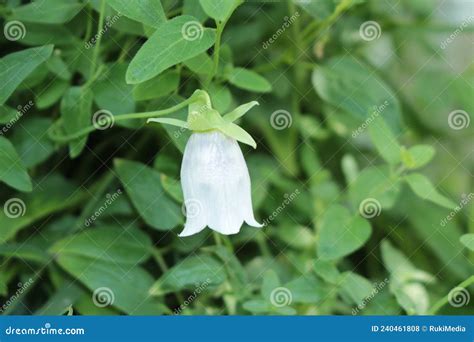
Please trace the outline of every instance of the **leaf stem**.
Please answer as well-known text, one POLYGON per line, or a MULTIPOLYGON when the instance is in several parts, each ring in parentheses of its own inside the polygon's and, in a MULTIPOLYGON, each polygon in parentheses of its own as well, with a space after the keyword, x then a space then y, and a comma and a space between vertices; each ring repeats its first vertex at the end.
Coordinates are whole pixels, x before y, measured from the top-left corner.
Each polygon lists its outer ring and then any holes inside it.
POLYGON ((228 20, 226 20, 222 22, 216 20, 216 41, 214 46, 213 59, 213 67, 212 71, 209 75, 205 83, 206 87, 206 89, 212 80, 216 75, 218 70, 220 53, 221 39, 224 28, 227 21, 228 20))
MULTIPOLYGON (((100 51, 100 47, 102 35, 98 35, 96 44, 94 48, 90 72, 90 77, 91 79, 94 75, 96 70, 96 66, 100 51)), ((102 30, 105 14, 105 4, 106 4, 105 0, 101 0, 100 12, 99 14, 98 31, 102 30)))
MULTIPOLYGON (((449 302, 449 299, 450 295, 448 292, 448 294, 435 303, 432 307, 428 312, 428 314, 435 315, 443 306, 449 302)), ((462 282, 458 285, 456 287, 464 289, 472 284, 474 284, 474 275, 473 275, 462 282)))

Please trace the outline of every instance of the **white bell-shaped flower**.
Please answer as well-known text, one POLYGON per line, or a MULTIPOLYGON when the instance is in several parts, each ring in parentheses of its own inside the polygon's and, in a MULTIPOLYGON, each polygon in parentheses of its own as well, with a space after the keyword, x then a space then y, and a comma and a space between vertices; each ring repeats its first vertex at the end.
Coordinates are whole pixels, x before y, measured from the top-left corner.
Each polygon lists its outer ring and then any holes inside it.
POLYGON ((252 207, 251 186, 248 169, 241 150, 236 140, 224 135, 218 131, 193 133, 187 143, 184 153, 181 169, 181 179, 186 209, 186 221, 184 229, 179 236, 187 236, 195 234, 203 230, 206 226, 220 233, 227 235, 238 233, 244 221, 250 226, 259 227, 263 226, 255 220, 252 207))
POLYGON ((244 157, 237 141, 244 143, 256 148, 256 143, 251 136, 234 122, 245 114, 258 103, 254 101, 241 105, 223 116, 212 107, 209 95, 204 90, 196 90, 191 97, 179 104, 166 110, 151 112, 159 115, 168 114, 188 105, 188 119, 184 121, 173 118, 152 118, 147 121, 152 122, 172 125, 194 131, 186 145, 181 168, 181 179, 184 196, 184 204, 186 208, 186 220, 185 227, 180 236, 189 236, 200 232, 207 226, 220 233, 228 235, 235 234, 239 232, 243 222, 255 227, 262 227, 254 218, 252 206, 250 178, 244 157))

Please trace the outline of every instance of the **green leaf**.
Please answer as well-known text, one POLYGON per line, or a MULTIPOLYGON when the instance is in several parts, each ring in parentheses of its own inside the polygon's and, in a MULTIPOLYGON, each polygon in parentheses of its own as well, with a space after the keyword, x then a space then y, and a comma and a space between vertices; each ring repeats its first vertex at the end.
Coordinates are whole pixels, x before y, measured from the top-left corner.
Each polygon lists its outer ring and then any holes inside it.
POLYGON ((134 265, 138 264, 144 261, 149 257, 152 244, 150 238, 140 230, 133 228, 128 229, 111 226, 107 227, 93 228, 65 238, 57 242, 50 248, 50 252, 63 255, 63 254, 83 256, 110 262, 115 263, 134 265))
POLYGON ((225 21, 230 17, 232 13, 239 5, 243 3, 243 0, 199 0, 200 3, 205 13, 210 17, 216 20, 221 21, 225 21))
POLYGON ((167 176, 168 175, 161 174, 161 179, 162 185, 166 192, 173 198, 180 203, 184 202, 183 194, 181 186, 181 184, 179 181, 167 176))
POLYGON ((49 139, 46 133, 52 123, 52 120, 48 118, 38 117, 29 117, 22 119, 21 124, 16 127, 11 138, 12 143, 15 145, 17 150, 24 165, 28 168, 35 166, 43 162, 53 154, 55 150, 54 144, 49 139))
POLYGON ((373 143, 381 156, 390 164, 394 165, 400 162, 401 151, 401 147, 398 143, 396 138, 381 116, 377 115, 375 119, 370 123, 368 127, 369 133, 373 143))
POLYGON ((317 303, 326 298, 328 294, 328 290, 325 285, 312 274, 305 274, 291 281, 284 285, 290 292, 292 296, 292 302, 308 304, 309 303, 317 303))
MULTIPOLYGON (((25 228, 40 219, 50 214, 73 206, 84 200, 84 193, 75 186, 57 174, 53 173, 42 179, 34 188, 33 192, 15 198, 16 207, 21 210, 14 211, 15 215, 6 216, 7 210, 0 210, 0 227, 3 227, 0 231, 0 243, 7 241, 13 237, 17 231, 25 228)), ((7 206, 5 202, 4 208, 7 206)))
POLYGON ((237 67, 232 69, 226 77, 231 84, 239 88, 250 91, 255 92, 260 92, 264 93, 272 91, 272 86, 266 79, 255 72, 251 70, 237 67))
POLYGON ((367 167, 361 171, 353 182, 349 184, 349 197, 354 207, 359 208, 364 200, 374 199, 380 203, 380 210, 392 208, 396 201, 399 195, 401 187, 400 188, 401 183, 399 177, 391 173, 389 166, 375 166, 373 167, 367 167))
POLYGON ((319 257, 323 260, 332 260, 340 258, 353 252, 365 244, 371 234, 371 226, 366 220, 359 216, 351 216, 347 209, 339 205, 332 205, 326 212, 322 220, 319 234, 318 249, 317 249, 319 257))
MULTIPOLYGON (((61 102, 60 108, 64 129, 67 134, 73 134, 81 129, 89 126, 91 122, 93 98, 93 92, 88 88, 79 87, 75 86, 70 88, 64 95, 61 102)), ((75 158, 81 153, 87 142, 87 136, 76 139, 69 143, 69 153, 71 158, 75 158)))
POLYGON ((169 70, 145 82, 139 84, 134 87, 133 92, 133 97, 136 101, 140 101, 153 99, 162 97, 168 95, 174 91, 175 91, 179 84, 179 73, 175 70, 169 70))
POLYGON ((369 126, 374 117, 374 111, 384 118, 388 125, 394 132, 399 133, 401 124, 401 111, 400 104, 395 94, 385 82, 374 73, 374 71, 355 58, 348 56, 339 56, 331 59, 324 65, 316 68, 313 73, 312 78, 312 83, 318 94, 322 99, 338 109, 350 115, 357 120, 357 125, 361 125, 366 122, 369 126))
POLYGON ((0 256, 12 257, 17 258, 21 260, 37 262, 43 264, 47 264, 50 259, 49 255, 44 251, 37 247, 27 242, 20 243, 16 243, 0 244, 0 256))
POLYGON ((212 105, 219 113, 225 112, 231 106, 232 102, 232 95, 228 87, 220 84, 215 83, 211 83, 208 88, 209 94, 211 99, 212 105))
POLYGON ((161 1, 153 0, 140 0, 136 2, 127 0, 107 0, 107 4, 109 5, 118 12, 126 16, 127 17, 152 27, 158 28, 162 23, 166 21, 166 17, 162 6, 161 1))
POLYGON ((474 233, 469 233, 471 234, 465 234, 461 236, 460 240, 463 245, 469 249, 469 250, 474 251, 474 233))
POLYGON ((324 260, 318 259, 314 261, 314 269, 317 275, 321 277, 324 280, 330 283, 334 284, 338 282, 340 274, 339 271, 336 266, 332 262, 324 260))
POLYGON ((198 36, 191 36, 185 29, 193 29, 192 25, 195 25, 197 20, 190 16, 180 16, 172 19, 159 26, 155 33, 146 41, 129 64, 126 76, 127 83, 134 84, 146 81, 156 76, 168 68, 179 63, 196 56, 205 51, 214 44, 215 38, 215 30, 200 26, 194 27, 198 36))
POLYGON ((263 275, 262 276, 263 280, 262 282, 261 293, 264 299, 268 301, 270 301, 272 296, 272 292, 278 287, 280 286, 280 281, 278 276, 276 272, 275 271, 270 269, 270 270, 265 271, 263 275))
POLYGON ((197 74, 205 76, 211 73, 213 68, 213 62, 212 60, 206 52, 204 52, 194 57, 184 61, 183 64, 193 72, 197 74))
POLYGON ((0 59, 0 79, 4 80, 0 86, 0 105, 3 105, 5 102, 25 78, 31 74, 38 66, 49 58, 53 50, 53 45, 45 45, 45 46, 27 49, 12 53, 0 59))
POLYGON ((57 103, 62 97, 69 87, 69 82, 58 79, 47 85, 43 92, 42 92, 36 96, 36 105, 38 109, 45 109, 50 107, 57 103))
POLYGON ((402 162, 407 169, 416 169, 421 167, 425 165, 431 161, 435 154, 435 150, 432 146, 428 145, 417 145, 412 147, 407 150, 402 147, 401 154, 402 162))
MULTIPOLYGON (((122 114, 127 114, 135 112, 136 107, 132 96, 133 86, 129 85, 125 82, 125 77, 127 66, 125 63, 120 63, 116 64, 108 64, 100 78, 93 84, 92 89, 94 96, 94 101, 101 110, 108 110, 115 116, 122 114)), ((126 122, 122 121, 116 123, 127 127, 135 128, 135 122, 126 122)))
POLYGON ((350 301, 355 304, 359 304, 363 302, 365 298, 371 295, 373 289, 373 285, 369 280, 362 276, 358 274, 351 272, 345 272, 340 275, 339 279, 340 291, 348 298, 350 298, 350 301))
POLYGON ((148 291, 153 283, 153 277, 140 267, 127 265, 127 266, 107 262, 100 260, 77 255, 64 254, 59 256, 56 260, 59 265, 66 271, 88 287, 92 292, 96 291, 95 295, 96 301, 102 305, 107 303, 131 315, 159 315, 163 313, 163 307, 160 302, 152 298, 148 295, 148 291), (103 295, 102 302, 99 295, 103 295))
POLYGON ((186 258, 168 271, 151 287, 150 292, 153 295, 159 296, 171 292, 184 289, 194 289, 198 287, 209 287, 209 290, 218 286, 226 279, 226 274, 224 265, 213 257, 206 255, 194 255, 186 258))
POLYGON ((11 142, 2 136, 0 136, 0 180, 10 186, 20 191, 27 192, 32 191, 32 184, 30 178, 24 165, 11 142))
POLYGON ((166 194, 162 186, 159 172, 143 164, 137 162, 119 159, 115 161, 115 169, 122 184, 135 207, 146 223, 152 227, 159 230, 170 230, 182 222, 183 215, 179 206, 171 199, 166 194))
POLYGON ((403 253, 392 246, 388 240, 383 240, 381 244, 382 259, 386 268, 390 273, 394 280, 394 283, 402 283, 414 281, 424 282, 429 283, 434 281, 434 277, 427 272, 417 269, 403 253))
POLYGON ((70 21, 82 8, 85 4, 75 0, 70 0, 66 1, 60 0, 38 0, 31 3, 17 7, 12 9, 12 18, 18 20, 35 23, 58 24, 62 24, 70 21))
POLYGON ((413 173, 406 176, 405 179, 410 187, 417 196, 423 199, 428 200, 439 205, 447 208, 452 209, 456 207, 455 203, 438 192, 429 179, 423 175, 418 173, 413 173))

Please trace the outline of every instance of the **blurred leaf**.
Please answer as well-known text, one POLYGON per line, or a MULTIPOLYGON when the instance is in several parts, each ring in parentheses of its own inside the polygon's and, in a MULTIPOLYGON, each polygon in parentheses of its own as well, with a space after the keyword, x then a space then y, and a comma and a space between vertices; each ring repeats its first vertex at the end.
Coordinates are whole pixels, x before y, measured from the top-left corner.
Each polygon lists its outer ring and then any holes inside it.
POLYGON ((0 244, 0 255, 4 256, 9 257, 19 258, 21 260, 37 262, 41 264, 46 264, 50 259, 47 253, 33 245, 32 245, 25 242, 21 243, 14 243, 0 244))
POLYGON ((127 83, 132 84, 142 83, 154 77, 170 67, 195 56, 207 50, 214 42, 215 38, 215 34, 213 29, 198 27, 199 39, 190 39, 183 32, 184 25, 191 25, 197 20, 190 16, 178 16, 162 24, 140 49, 130 63, 127 72, 126 77, 127 83))
MULTIPOLYGON (((115 116, 122 114, 127 114, 135 112, 136 107, 132 95, 133 87, 125 82, 125 76, 127 68, 126 64, 123 63, 119 64, 109 64, 100 78, 93 84, 92 89, 94 96, 94 101, 101 110, 108 110, 115 116)), ((136 122, 126 122, 122 121, 116 123, 128 127, 136 127, 136 122)))
POLYGON ((394 165, 400 162, 401 146, 398 144, 397 139, 393 134, 389 127, 386 124, 381 116, 377 115, 373 121, 369 124, 368 128, 372 141, 382 158, 390 164, 394 165))
POLYGON ((190 256, 184 259, 158 279, 158 281, 151 287, 150 292, 153 295, 158 296, 181 289, 189 289, 191 290, 201 286, 201 287, 208 286, 214 288, 222 283, 226 278, 226 274, 224 265, 213 257, 201 254, 201 255, 190 256))
POLYGON ((129 314, 138 315, 159 315, 164 312, 163 305, 148 295, 148 290, 151 286, 153 282, 153 278, 143 269, 137 266, 125 266, 107 262, 78 255, 63 254, 56 259, 59 265, 70 274, 89 288, 92 292, 97 291, 93 295, 97 302, 105 306, 106 303, 119 309, 129 314))
POLYGON ((359 304, 363 302, 365 298, 371 295, 373 290, 373 286, 371 282, 364 277, 358 274, 351 272, 345 272, 340 275, 339 280, 340 290, 346 297, 350 298, 351 302, 355 304, 359 304))
POLYGON ((340 274, 337 268, 332 262, 319 259, 317 259, 314 263, 314 269, 317 275, 319 275, 321 278, 330 283, 335 284, 337 283, 340 276, 340 274))
POLYGON ((216 20, 223 21, 227 20, 231 15, 234 10, 244 1, 241 0, 199 0, 200 3, 205 13, 210 17, 216 20))
POLYGON ((472 233, 468 234, 465 234, 461 236, 460 240, 463 245, 467 248, 472 251, 474 251, 474 234, 472 233))
POLYGON ((11 139, 12 143, 15 145, 17 150, 24 165, 28 168, 35 166, 43 162, 53 154, 55 150, 54 144, 49 139, 47 135, 47 131, 52 124, 52 120, 48 118, 36 117, 28 117, 21 121, 20 127, 16 127, 11 139))
POLYGON ((407 150, 402 147, 402 153, 401 155, 404 166, 409 169, 416 169, 421 167, 425 165, 431 161, 435 154, 435 150, 432 146, 428 145, 417 145, 412 147, 407 150))
POLYGON ((10 186, 20 191, 27 192, 32 191, 32 184, 30 178, 24 165, 11 142, 2 136, 0 136, 0 180, 10 186))
POLYGON ((313 303, 318 303, 326 298, 328 290, 321 281, 317 279, 314 275, 309 274, 305 274, 289 282, 285 286, 289 290, 292 295, 292 301, 296 303, 302 303, 306 304, 313 303))
POLYGON ((18 196, 19 198, 13 198, 11 206, 15 202, 16 209, 9 210, 16 215, 10 217, 6 216, 7 210, 0 211, 0 227, 4 227, 0 231, 0 243, 7 241, 13 237, 18 231, 28 226, 37 220, 50 214, 70 207, 81 202, 84 198, 84 193, 78 190, 74 185, 67 181, 58 174, 53 173, 40 181, 35 183, 34 191, 26 195, 18 196))
MULTIPOLYGON (((73 134, 82 129, 90 125, 91 121, 92 111, 93 93, 89 88, 77 87, 71 87, 64 95, 61 102, 60 110, 64 129, 67 134, 73 134)), ((86 144, 87 140, 87 136, 73 140, 73 141, 69 143, 69 152, 71 159, 79 156, 86 144)))
POLYGON ((179 73, 175 70, 169 70, 149 80, 139 84, 134 87, 133 92, 133 96, 136 101, 140 101, 153 99, 165 96, 175 91, 179 84, 179 73))
POLYGON ((105 227, 89 229, 82 232, 65 238, 57 242, 50 248, 50 252, 62 255, 67 254, 88 257, 113 263, 135 265, 144 261, 149 257, 152 244, 150 238, 138 229, 126 229, 112 226, 110 227, 105 227))
POLYGON ((13 8, 12 13, 12 18, 18 20, 37 23, 58 24, 69 22, 82 8, 85 4, 75 0, 68 0, 67 2, 60 0, 37 0, 32 3, 13 8))
POLYGON ((349 56, 342 56, 332 58, 324 65, 315 69, 313 73, 312 80, 313 85, 320 97, 332 105, 356 118, 359 124, 369 121, 370 115, 375 111, 384 118, 390 128, 397 133, 400 131, 401 121, 400 105, 398 100, 393 92, 388 85, 375 74, 373 70, 366 66, 361 61, 349 56))
POLYGON ((156 229, 161 230, 169 230, 182 223, 182 219, 183 215, 179 206, 167 196, 161 184, 160 173, 141 163, 127 160, 117 159, 115 162, 115 169, 122 184, 135 207, 147 224, 156 229))
POLYGON ((233 85, 239 88, 250 91, 255 92, 264 92, 262 93, 271 92, 272 88, 271 84, 263 77, 251 70, 237 67, 231 70, 227 76, 228 81, 233 85))
POLYGON ((429 179, 423 175, 418 173, 413 173, 404 177, 410 187, 416 195, 423 199, 428 200, 441 206, 445 207, 449 209, 453 209, 456 205, 455 203, 438 192, 429 179))
POLYGON ((162 23, 166 21, 166 17, 160 1, 152 0, 140 0, 138 4, 127 0, 107 0, 107 4, 114 8, 118 12, 132 19, 152 27, 158 28, 162 23))
POLYGON ((35 70, 38 66, 49 58, 53 50, 53 45, 46 45, 40 47, 32 48, 12 53, 0 59, 0 79, 4 80, 0 86, 0 104, 2 106, 22 81, 35 70))
POLYGON ((36 96, 35 102, 38 109, 43 109, 51 107, 59 101, 69 87, 69 82, 61 80, 55 80, 48 84, 48 85, 41 93, 36 96))
POLYGON ((322 220, 319 231, 318 252, 319 257, 323 260, 332 260, 340 258, 353 252, 365 244, 371 234, 371 226, 365 219, 359 216, 352 216, 347 209, 339 205, 332 205, 326 212, 322 220))
POLYGON ((376 199, 380 204, 380 209, 390 209, 395 204, 400 192, 400 181, 398 177, 391 172, 389 166, 376 166, 363 169, 349 186, 349 196, 354 207, 358 208, 365 199, 376 199))

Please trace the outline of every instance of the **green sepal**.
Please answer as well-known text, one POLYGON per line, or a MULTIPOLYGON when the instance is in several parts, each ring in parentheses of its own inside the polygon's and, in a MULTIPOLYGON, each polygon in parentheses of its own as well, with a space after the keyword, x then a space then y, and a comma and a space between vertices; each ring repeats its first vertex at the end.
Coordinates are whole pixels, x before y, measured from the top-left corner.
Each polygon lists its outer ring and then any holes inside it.
POLYGON ((228 122, 233 122, 235 121, 247 113, 250 109, 259 104, 257 101, 252 101, 245 104, 239 106, 232 111, 224 115, 223 118, 228 122))
POLYGON ((222 117, 218 111, 212 108, 211 100, 207 92, 200 90, 196 90, 193 94, 189 103, 187 122, 170 118, 152 118, 146 122, 154 122, 173 125, 188 129, 194 132, 203 132, 217 130, 230 137, 238 141, 256 148, 256 142, 246 131, 232 122, 245 115, 252 107, 259 104, 256 100, 242 105, 222 117))

